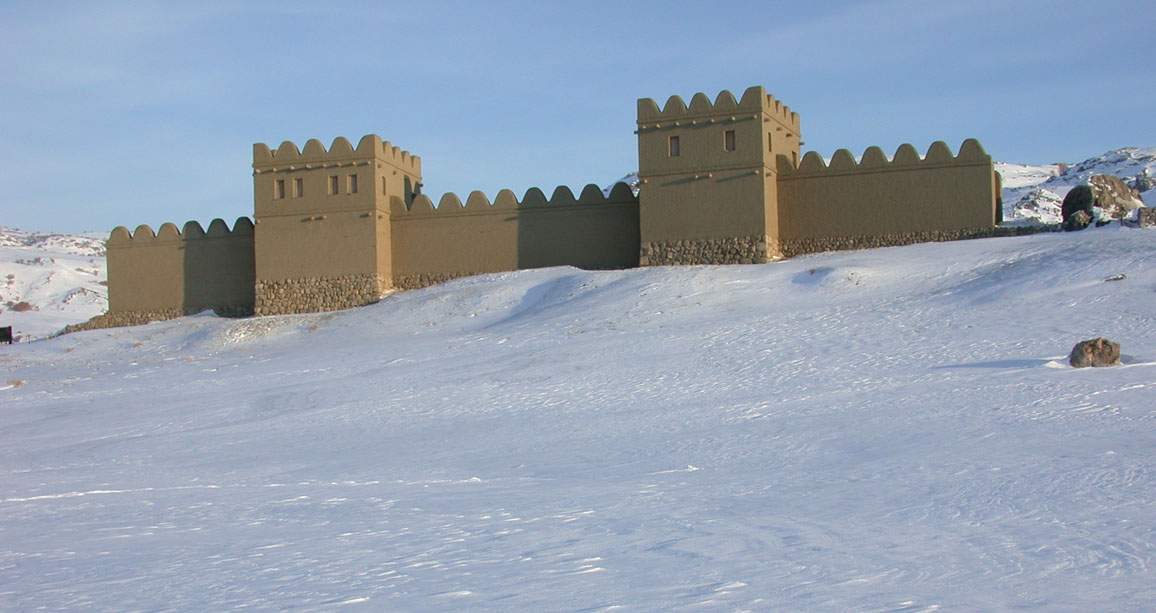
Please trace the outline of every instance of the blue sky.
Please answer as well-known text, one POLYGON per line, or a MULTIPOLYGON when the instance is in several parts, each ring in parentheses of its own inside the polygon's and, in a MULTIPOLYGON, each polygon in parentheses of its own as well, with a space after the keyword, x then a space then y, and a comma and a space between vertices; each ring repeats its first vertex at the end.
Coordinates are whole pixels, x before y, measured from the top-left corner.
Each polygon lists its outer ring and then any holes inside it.
POLYGON ((530 187, 605 185, 636 168, 635 99, 733 91, 760 84, 802 116, 804 147, 828 157, 840 147, 858 154, 873 144, 889 152, 908 141, 922 152, 937 139, 956 149, 965 138, 976 137, 997 160, 1030 163, 1076 161, 1122 146, 1156 146, 1155 3, 1146 1, 776 2, 538 2, 0 2, 0 225, 46 231, 106 231, 117 225, 231 219, 252 213, 251 144, 347 137, 353 142, 369 132, 423 157, 425 193, 523 191, 530 187))

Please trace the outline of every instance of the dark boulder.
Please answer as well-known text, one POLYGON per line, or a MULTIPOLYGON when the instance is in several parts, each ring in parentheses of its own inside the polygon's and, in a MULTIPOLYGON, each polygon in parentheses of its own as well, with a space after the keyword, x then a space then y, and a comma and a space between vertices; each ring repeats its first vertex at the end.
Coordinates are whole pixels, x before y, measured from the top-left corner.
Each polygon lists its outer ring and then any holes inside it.
POLYGON ((1120 364, 1120 345, 1105 338, 1097 338, 1076 343, 1069 356, 1069 363, 1073 368, 1114 366, 1120 364))
POLYGON ((1076 213, 1082 211, 1086 213, 1090 219, 1093 214, 1093 207, 1095 203, 1095 196, 1090 186, 1086 185, 1079 185, 1072 188, 1064 198, 1061 207, 1062 219, 1066 227, 1070 218, 1076 213))

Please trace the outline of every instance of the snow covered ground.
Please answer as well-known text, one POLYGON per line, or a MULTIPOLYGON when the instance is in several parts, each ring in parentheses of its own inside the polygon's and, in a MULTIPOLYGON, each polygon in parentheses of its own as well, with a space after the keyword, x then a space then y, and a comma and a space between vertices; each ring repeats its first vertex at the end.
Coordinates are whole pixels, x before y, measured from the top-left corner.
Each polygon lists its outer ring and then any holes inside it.
POLYGON ((363 610, 728 610, 919 611, 946 610, 1135 611, 1156 607, 1156 231, 1111 227, 1074 233, 957 242, 812 256, 757 266, 657 268, 601 273, 558 268, 475 277, 391 296, 377 305, 338 313, 228 320, 201 316, 125 329, 94 331, 0 349, 0 610, 317 610, 346 606, 363 610), (1076 341, 1103 335, 1123 343, 1125 366, 1071 370, 1064 357, 1076 341))
POLYGON ((13 333, 20 341, 46 337, 71 324, 82 322, 107 310, 107 296, 104 233, 69 235, 32 232, 0 227, 0 326, 13 326, 13 333))

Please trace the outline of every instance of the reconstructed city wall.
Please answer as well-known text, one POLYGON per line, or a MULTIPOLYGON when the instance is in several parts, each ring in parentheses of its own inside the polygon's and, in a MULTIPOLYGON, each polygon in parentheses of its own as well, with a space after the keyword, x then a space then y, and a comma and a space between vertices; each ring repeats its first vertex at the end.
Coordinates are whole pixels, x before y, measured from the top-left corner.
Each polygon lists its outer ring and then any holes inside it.
POLYGON ((687 106, 680 96, 671 96, 660 110, 654 99, 644 98, 637 100, 640 169, 645 169, 644 174, 652 176, 701 172, 719 168, 764 166, 774 160, 774 154, 789 154, 800 149, 801 121, 799 115, 760 87, 750 87, 738 101, 729 91, 722 90, 713 102, 703 93, 696 93, 687 106), (736 132, 735 147, 728 151, 724 146, 724 134, 728 129, 736 132), (679 155, 670 155, 669 136, 679 136, 679 155))
POLYGON ((237 218, 231 231, 222 219, 214 219, 205 231, 195 220, 185 224, 183 231, 185 242, 184 311, 194 313, 211 309, 221 316, 244 316, 253 314, 255 270, 254 225, 248 217, 237 218))
POLYGON ((797 160, 800 143, 800 120, 798 114, 759 87, 751 87, 737 101, 729 91, 722 91, 713 102, 703 93, 696 93, 687 106, 679 96, 670 97, 661 110, 653 99, 638 100, 638 143, 640 178, 642 182, 640 262, 644 265, 760 263, 769 260, 768 237, 777 235, 775 161, 777 154, 797 160))
POLYGON ((400 289, 418 288, 462 276, 548 266, 567 265, 589 269, 612 269, 638 266, 639 235, 638 201, 626 184, 616 184, 606 197, 597 186, 587 185, 576 199, 567 187, 558 187, 548 200, 540 189, 530 188, 520 202, 509 189, 499 192, 492 203, 480 192, 473 192, 464 204, 453 194, 444 195, 436 208, 427 196, 417 196, 410 208, 394 201, 391 211, 393 258, 393 285, 400 289))
POLYGON ((361 138, 355 149, 345 137, 336 137, 328 150, 318 139, 309 139, 301 150, 291 141, 282 142, 275 150, 264 143, 253 144, 254 204, 256 218, 289 215, 297 216, 359 211, 371 208, 387 193, 404 200, 411 197, 417 183, 421 182, 421 158, 371 134, 361 138), (330 189, 330 177, 338 178, 337 194, 330 189), (352 191, 350 176, 357 176, 357 191, 352 191), (300 179, 301 193, 296 192, 296 179, 300 179))
POLYGON ((346 138, 336 138, 328 150, 317 139, 310 139, 300 151, 295 144, 286 140, 275 151, 261 143, 254 145, 253 156, 256 226, 256 313, 260 315, 313 312, 348 308, 374 302, 390 289, 392 262, 389 210, 391 200, 401 204, 411 201, 421 179, 421 159, 373 135, 366 135, 354 149, 346 138))
POLYGON ((254 299, 254 226, 248 218, 238 218, 231 231, 223 220, 214 219, 206 232, 196 221, 189 221, 181 231, 172 223, 164 223, 156 233, 147 225, 138 226, 133 233, 123 226, 114 229, 107 242, 109 296, 109 313, 95 319, 90 327, 134 325, 210 310, 226 316, 252 315, 254 299))
POLYGON ((814 151, 805 155, 797 168, 783 158, 779 158, 778 189, 778 241, 770 247, 784 257, 814 252, 887 246, 988 235, 998 221, 998 180, 990 158, 976 140, 965 140, 957 156, 942 142, 935 142, 922 159, 911 145, 902 145, 890 161, 878 147, 868 148, 858 163, 847 150, 838 150, 827 165, 814 151))
POLYGON ((591 184, 578 195, 561 186, 548 197, 535 187, 519 199, 505 189, 493 201, 476 191, 463 202, 449 193, 436 205, 421 193, 421 159, 371 134, 361 138, 356 148, 339 136, 328 149, 314 138, 301 149, 288 140, 274 150, 261 142, 253 146, 254 222, 242 217, 231 231, 218 219, 205 231, 192 221, 182 231, 171 225, 114 230, 108 244, 110 312, 81 326, 129 325, 211 309, 226 315, 300 313, 342 309, 374 302, 393 289, 412 289, 467 275, 560 265, 609 270, 644 265, 758 263, 805 253, 998 235, 1000 186, 990 158, 975 140, 965 141, 957 157, 942 143, 934 143, 923 158, 909 145, 902 145, 890 161, 877 147, 868 149, 859 162, 842 149, 827 164, 813 152, 801 159, 799 115, 757 86, 738 98, 723 90, 713 102, 704 93, 695 94, 688 105, 673 95, 661 109, 651 98, 638 100, 639 197, 624 184, 615 185, 608 196, 591 184))
MULTIPOLYGON (((361 212, 335 212, 305 216, 297 215, 260 218, 256 227, 256 315, 315 312, 340 309, 367 304, 377 300, 388 287, 388 280, 378 272, 379 233, 377 216, 384 214, 372 210, 361 212)), ((381 248, 388 249, 387 243, 381 248)))

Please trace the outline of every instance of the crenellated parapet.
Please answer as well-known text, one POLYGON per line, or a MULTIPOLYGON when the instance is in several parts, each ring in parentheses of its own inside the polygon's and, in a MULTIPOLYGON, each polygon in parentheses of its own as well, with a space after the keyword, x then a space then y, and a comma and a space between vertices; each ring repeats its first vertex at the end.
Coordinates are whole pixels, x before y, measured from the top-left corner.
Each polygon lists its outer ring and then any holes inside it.
POLYGON ((395 146, 388 141, 383 141, 378 135, 370 134, 362 137, 355 149, 345 137, 336 137, 328 151, 318 139, 311 139, 306 142, 304 149, 299 149, 292 141, 285 141, 274 150, 264 143, 256 143, 253 147, 253 165, 255 173, 292 171, 369 165, 372 159, 387 163, 403 171, 416 175, 421 175, 421 158, 395 146))
POLYGON ((520 200, 511 190, 501 190, 492 200, 476 190, 463 201, 455 194, 445 194, 436 205, 428 196, 416 196, 409 207, 395 201, 391 206, 392 282, 394 288, 411 289, 468 275, 550 266, 567 265, 591 269, 629 268, 638 265, 639 216, 638 199, 627 184, 618 183, 605 194, 595 185, 587 185, 577 195, 568 187, 556 187, 549 196, 539 188, 529 188, 520 200))
POLYGON ((247 217, 239 217, 231 230, 224 220, 217 218, 211 221, 207 231, 196 221, 187 221, 181 230, 176 225, 170 222, 163 223, 156 232, 147 224, 138 225, 131 233, 125 226, 118 226, 110 234, 107 244, 109 249, 118 248, 151 246, 167 243, 201 239, 253 237, 254 223, 247 217))
POLYGON ((498 192, 492 201, 481 191, 471 192, 464 203, 455 193, 445 193, 436 204, 426 195, 415 196, 407 208, 403 202, 393 201, 390 216, 396 221, 427 216, 439 216, 485 214, 502 214, 537 211, 552 211, 566 207, 637 206, 637 197, 626 183, 617 183, 606 194, 595 184, 587 184, 577 196, 566 186, 556 187, 548 198, 542 190, 536 187, 529 188, 520 200, 511 190, 505 189, 498 192))
POLYGON ((998 186, 991 158, 977 141, 969 139, 962 144, 957 155, 943 142, 934 142, 922 157, 911 144, 901 145, 889 159, 878 147, 869 147, 858 160, 846 149, 837 151, 828 161, 811 151, 796 165, 781 156, 777 159, 778 231, 772 249, 787 257, 809 252, 893 245, 980 235, 998 222, 998 186))
POLYGON ((799 115, 768 93, 762 86, 749 87, 738 101, 727 89, 720 92, 713 103, 706 94, 700 92, 695 94, 688 105, 677 95, 670 97, 661 109, 653 99, 643 98, 637 101, 637 120, 640 131, 670 127, 684 127, 756 119, 776 122, 781 127, 799 134, 800 126, 799 115))
POLYGON ((848 149, 839 149, 832 156, 829 162, 813 151, 806 153, 796 167, 786 156, 779 156, 777 161, 780 180, 875 172, 904 171, 949 167, 991 165, 991 158, 976 139, 968 139, 963 142, 957 155, 942 141, 933 142, 923 157, 911 144, 902 144, 889 159, 879 147, 868 147, 858 161, 848 149))
POLYGON ((108 254, 110 313, 118 315, 115 321, 129 321, 133 318, 160 319, 211 309, 222 315, 245 315, 253 312, 254 223, 247 217, 237 219, 231 229, 223 219, 214 219, 206 229, 195 221, 188 221, 181 229, 172 223, 164 223, 154 232, 149 225, 141 225, 131 232, 123 226, 112 231, 107 242, 108 254))

